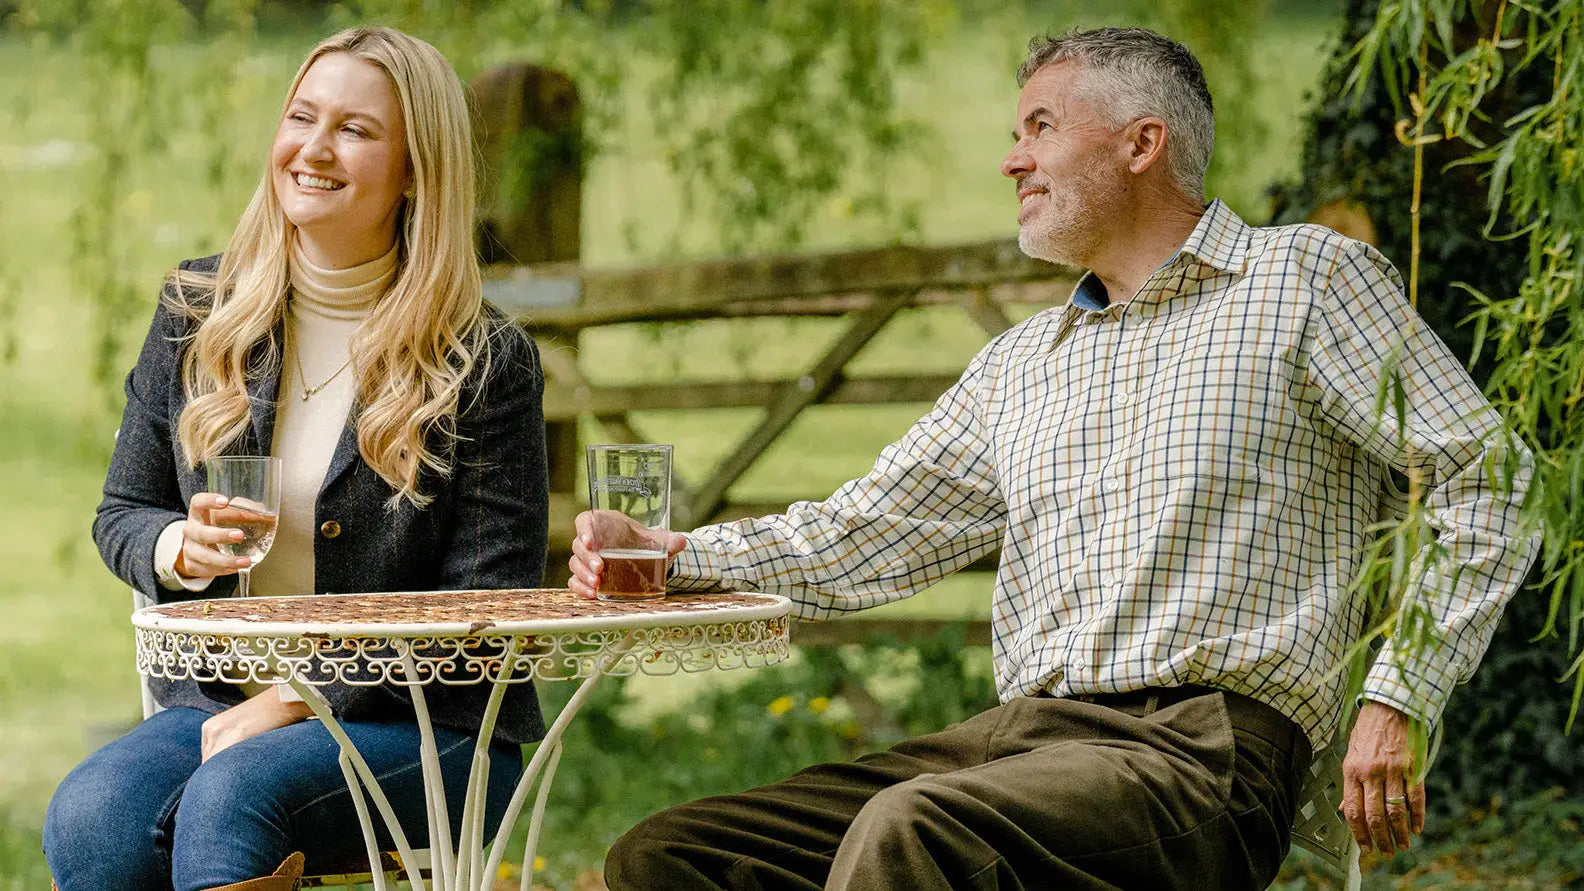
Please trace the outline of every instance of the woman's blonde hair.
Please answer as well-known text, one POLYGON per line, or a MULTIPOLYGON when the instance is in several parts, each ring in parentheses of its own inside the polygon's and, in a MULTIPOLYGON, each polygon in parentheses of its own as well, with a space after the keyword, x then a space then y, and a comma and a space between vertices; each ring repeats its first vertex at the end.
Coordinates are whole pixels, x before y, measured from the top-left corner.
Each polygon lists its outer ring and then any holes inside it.
MULTIPOLYGON (((460 395, 468 376, 487 367, 490 323, 483 310, 481 282, 473 244, 475 185, 468 109, 462 85, 444 56, 428 43, 387 27, 358 27, 338 33, 313 48, 288 89, 282 115, 312 63, 329 53, 346 53, 380 67, 395 85, 405 122, 413 185, 398 233, 398 274, 351 342, 352 367, 357 380, 356 419, 359 449, 366 463, 394 488, 391 506, 401 497, 420 507, 432 500, 419 489, 423 472, 448 475, 460 395)), ((275 333, 283 321, 288 290, 288 258, 294 231, 275 194, 269 162, 213 276, 184 271, 173 273, 172 304, 198 322, 183 359, 182 372, 187 403, 179 419, 178 436, 192 466, 223 453, 250 425, 247 374, 279 367, 282 352, 275 333)))

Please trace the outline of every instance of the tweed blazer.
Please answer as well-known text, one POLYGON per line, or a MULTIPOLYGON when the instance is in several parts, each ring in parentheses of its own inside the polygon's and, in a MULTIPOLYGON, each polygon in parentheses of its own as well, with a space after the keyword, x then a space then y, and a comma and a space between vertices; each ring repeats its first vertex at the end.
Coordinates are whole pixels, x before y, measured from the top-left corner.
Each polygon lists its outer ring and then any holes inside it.
MULTIPOLYGON (((527 334, 489 306, 493 329, 488 377, 476 372, 462 390, 450 475, 424 473, 420 490, 435 500, 420 510, 404 499, 388 507, 393 490, 361 457, 355 431, 356 405, 342 432, 315 504, 315 594, 536 587, 545 561, 548 506, 542 399, 544 382, 536 348, 527 334)), ((107 565, 120 578, 159 602, 231 595, 236 577, 217 577, 204 593, 166 590, 155 579, 153 557, 156 538, 169 523, 185 518, 190 497, 207 489, 204 469, 189 467, 175 432, 186 399, 181 379, 181 360, 196 323, 161 298, 137 363, 125 381, 126 405, 92 534, 107 565)), ((271 365, 260 348, 250 366, 251 426, 226 452, 238 455, 268 455, 271 447, 280 374, 279 359, 271 365)), ((349 720, 392 721, 414 720, 410 697, 396 686, 357 687, 338 684, 323 688, 338 717, 349 720)), ((431 685, 425 694, 433 723, 470 733, 477 731, 490 687, 431 685)), ((541 738, 545 729, 535 693, 529 684, 511 686, 500 710, 494 741, 523 744, 541 738)), ((243 700, 239 686, 217 683, 150 681, 150 688, 161 705, 194 707, 214 713, 243 700)), ((213 273, 219 256, 183 262, 180 269, 213 273)))

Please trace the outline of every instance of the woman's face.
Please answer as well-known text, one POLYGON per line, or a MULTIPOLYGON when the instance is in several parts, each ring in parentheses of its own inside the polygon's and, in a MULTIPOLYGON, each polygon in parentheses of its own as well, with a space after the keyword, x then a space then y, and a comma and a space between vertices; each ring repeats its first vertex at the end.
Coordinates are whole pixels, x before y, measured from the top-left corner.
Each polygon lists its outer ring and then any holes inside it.
POLYGON ((272 182, 287 219, 299 229, 299 239, 311 262, 331 268, 344 268, 382 256, 394 242, 404 193, 411 183, 405 126, 397 91, 388 75, 372 63, 338 51, 318 58, 303 76, 282 119, 271 150, 272 182))

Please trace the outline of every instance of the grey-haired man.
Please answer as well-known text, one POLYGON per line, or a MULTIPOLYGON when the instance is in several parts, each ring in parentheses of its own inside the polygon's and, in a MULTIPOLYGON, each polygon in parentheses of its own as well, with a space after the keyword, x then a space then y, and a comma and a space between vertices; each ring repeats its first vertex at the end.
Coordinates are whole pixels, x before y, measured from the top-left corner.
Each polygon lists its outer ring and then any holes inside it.
MULTIPOLYGON (((1442 643, 1407 653, 1387 644, 1368 676, 1345 768, 1345 813, 1361 843, 1392 852, 1422 828, 1424 797, 1408 748, 1410 722, 1434 724, 1453 685, 1473 671, 1536 549, 1518 521, 1530 460, 1447 349, 1407 305, 1395 270, 1372 248, 1316 226, 1255 229, 1201 192, 1213 142, 1213 106, 1198 62, 1183 46, 1146 30, 1102 29, 1032 42, 1004 173, 1017 183, 1021 247, 1032 256, 1088 268, 1067 305, 1039 314, 988 344, 952 389, 869 472, 818 504, 794 503, 785 514, 712 526, 672 537, 671 588, 761 590, 789 595, 804 618, 836 616, 913 594, 999 545, 1003 553, 992 604, 994 666, 1002 704, 961 724, 846 764, 818 765, 770 786, 671 808, 641 823, 614 845, 605 870, 611 888, 1264 888, 1286 855, 1297 794, 1314 751, 1334 735, 1345 685, 1340 665, 1364 626, 1364 603, 1349 594, 1394 469, 1421 478, 1439 553, 1417 590, 1442 643), (1380 378, 1394 357, 1409 399, 1406 418, 1376 418, 1380 378), (1507 481, 1488 471, 1506 465, 1521 469, 1507 481)), ((607 514, 582 514, 574 543, 573 588, 591 596, 602 566, 594 552, 631 531, 607 514)))

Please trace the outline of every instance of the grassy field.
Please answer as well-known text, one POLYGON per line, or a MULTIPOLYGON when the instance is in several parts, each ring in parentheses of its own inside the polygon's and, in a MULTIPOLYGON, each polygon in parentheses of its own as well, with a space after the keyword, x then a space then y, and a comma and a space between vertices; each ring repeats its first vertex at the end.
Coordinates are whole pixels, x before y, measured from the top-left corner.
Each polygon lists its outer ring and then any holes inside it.
MULTIPOLYGON (((92 163, 88 136, 98 125, 73 70, 82 61, 71 54, 0 36, 0 322, 14 338, 14 353, 0 371, 0 523, 0 643, 0 889, 47 886, 37 844, 42 809, 58 779, 94 745, 138 717, 125 589, 103 569, 87 535, 120 405, 91 378, 85 315, 93 299, 74 272, 71 229, 90 193, 83 180, 92 163)), ((1015 228, 1013 192, 998 173, 1015 96, 1009 73, 1035 23, 1011 14, 958 24, 926 66, 900 88, 899 99, 934 135, 887 174, 919 198, 923 239, 936 242, 1009 236, 1015 228)), ((217 250, 251 186, 255 160, 266 146, 277 96, 309 39, 270 43, 243 64, 250 75, 237 85, 239 107, 257 109, 215 135, 177 114, 166 153, 137 169, 116 214, 122 267, 154 296, 161 273, 179 259, 217 250), (205 186, 200 171, 219 137, 232 158, 220 186, 205 186)), ((655 341, 642 332, 612 332, 602 349, 631 359, 589 371, 611 381, 785 373, 808 362, 834 328, 815 322, 753 326, 697 325, 655 341)), ((857 472, 920 413, 916 407, 823 409, 804 417, 734 493, 748 499, 787 497, 833 486, 857 472)), ((1305 90, 1314 83, 1330 37, 1324 21, 1272 27, 1253 60, 1260 108, 1268 109, 1266 151, 1243 169, 1219 172, 1219 180, 1247 217, 1261 220, 1260 185, 1295 173, 1305 90)), ((585 256, 596 265, 640 263, 659 255, 676 190, 637 138, 597 158, 589 172, 585 209, 585 256)), ((868 349, 855 364, 864 372, 960 369, 983 339, 951 311, 914 313, 868 349)), ((646 420, 655 437, 676 443, 682 471, 700 475, 755 415, 745 410, 646 420)), ((982 612, 985 581, 956 579, 896 610, 958 615, 982 612)), ((668 681, 628 691, 655 713, 695 694, 689 685, 668 681)), ((847 244, 859 236, 837 202, 814 227, 819 245, 847 244)), ((159 67, 179 75, 196 51, 180 46, 161 49, 159 67)), ((130 329, 135 344, 147 319, 147 307, 130 329)), ((565 844, 552 824, 544 849, 565 844)), ((642 107, 633 107, 636 129, 646 122, 642 107)))

